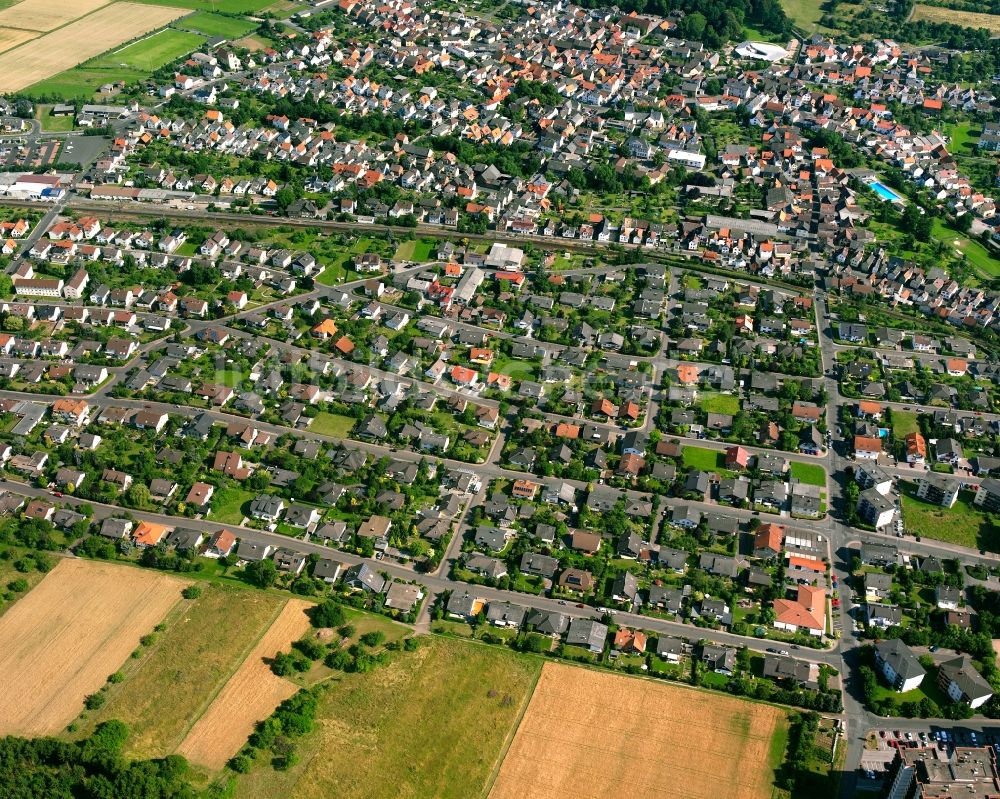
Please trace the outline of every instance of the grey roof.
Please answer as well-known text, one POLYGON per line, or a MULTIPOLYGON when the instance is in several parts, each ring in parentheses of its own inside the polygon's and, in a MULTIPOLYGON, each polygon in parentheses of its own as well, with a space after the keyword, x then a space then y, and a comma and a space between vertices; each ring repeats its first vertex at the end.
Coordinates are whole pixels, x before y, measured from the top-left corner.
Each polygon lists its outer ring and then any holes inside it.
POLYGON ((904 642, 898 639, 887 639, 875 643, 875 650, 878 658, 888 664, 897 675, 904 681, 916 676, 922 676, 927 673, 920 664, 918 659, 904 642))
POLYGON ((566 643, 570 645, 584 646, 594 652, 602 652, 608 633, 608 626, 590 619, 575 618, 571 621, 566 643))

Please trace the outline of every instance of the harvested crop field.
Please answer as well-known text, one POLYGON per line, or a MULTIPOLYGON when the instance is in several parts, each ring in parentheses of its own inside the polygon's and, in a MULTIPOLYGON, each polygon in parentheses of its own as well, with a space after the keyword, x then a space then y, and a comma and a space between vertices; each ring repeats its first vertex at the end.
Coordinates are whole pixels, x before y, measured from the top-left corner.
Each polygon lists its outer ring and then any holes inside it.
POLYGON ((108 4, 111 0, 21 0, 15 4, 0 11, 0 27, 41 31, 50 31, 88 14, 108 4))
POLYGON ((139 660, 130 660, 123 669, 124 681, 109 688, 105 705, 99 710, 88 714, 86 722, 79 724, 78 734, 82 737, 90 734, 99 722, 114 719, 124 721, 131 731, 124 751, 127 756, 141 759, 163 757, 172 753, 273 622, 284 605, 283 598, 270 593, 206 584, 200 597, 183 603, 167 620, 167 627, 139 660))
POLYGON ((479 799, 483 795, 531 695, 540 670, 541 661, 495 647, 429 635, 415 652, 397 653, 389 665, 367 674, 335 674, 320 697, 315 731, 295 741, 301 762, 286 771, 274 771, 262 757, 249 774, 238 775, 234 799, 479 799))
POLYGON ((20 90, 100 54, 122 43, 164 26, 186 12, 180 9, 120 2, 102 8, 91 14, 0 55, 0 92, 12 92, 20 90))
POLYGON ((29 594, 13 606, 0 620, 0 672, 4 677, 5 690, 0 693, 0 734, 47 735, 59 732, 78 714, 87 695, 98 690, 136 648, 141 637, 150 632, 180 598, 181 590, 188 582, 163 574, 101 562, 67 559, 60 562, 29 594))
POLYGON ((941 7, 918 4, 913 8, 912 21, 927 20, 934 22, 943 22, 973 28, 985 28, 994 34, 1000 33, 1000 16, 991 14, 958 10, 941 7))
POLYGON ((246 741, 253 729, 255 723, 269 716, 280 702, 294 694, 298 690, 294 684, 273 674, 265 660, 282 651, 287 651, 291 643, 301 637, 310 626, 305 611, 312 603, 290 599, 273 623, 238 669, 222 688, 204 714, 193 726, 176 751, 197 764, 213 769, 221 769, 246 741))
POLYGON ((8 28, 0 28, 0 52, 5 51, 36 37, 40 34, 33 31, 8 28))
POLYGON ((779 708, 742 701, 736 698, 575 667, 549 663, 544 666, 540 680, 491 791, 489 799, 602 799, 609 796, 629 796, 638 799, 680 795, 688 799, 771 799, 774 774, 783 754, 771 741, 786 725, 785 713, 779 708))

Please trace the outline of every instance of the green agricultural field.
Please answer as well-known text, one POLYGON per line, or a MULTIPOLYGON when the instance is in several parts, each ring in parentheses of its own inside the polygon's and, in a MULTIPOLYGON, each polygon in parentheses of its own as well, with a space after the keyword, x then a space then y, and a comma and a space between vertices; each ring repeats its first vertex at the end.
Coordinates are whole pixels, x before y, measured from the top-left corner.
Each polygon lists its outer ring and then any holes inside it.
POLYGON ((257 24, 245 19, 201 11, 173 22, 173 27, 187 31, 191 31, 211 37, 224 37, 230 40, 238 39, 249 34, 257 28, 257 24))
POLYGON ((972 502, 975 493, 968 491, 961 491, 955 505, 949 509, 926 503, 916 497, 916 485, 903 481, 901 493, 902 518, 907 532, 914 535, 947 542, 971 548, 1000 552, 1000 532, 972 502))
POLYGON ((98 722, 113 719, 125 721, 130 731, 125 754, 134 758, 163 757, 172 753, 224 684, 240 665, 284 605, 284 599, 276 594, 202 582, 203 593, 199 598, 184 602, 177 612, 166 619, 166 629, 140 659, 127 661, 123 668, 124 681, 109 687, 107 704, 79 724, 78 735, 89 735, 98 722))
POLYGON ((126 68, 151 72, 201 47, 206 40, 205 36, 178 30, 165 29, 118 50, 109 52, 77 68, 84 70, 126 68))
POLYGON ((734 416, 740 411, 740 402, 738 398, 732 395, 707 393, 701 396, 698 400, 698 405, 707 413, 713 413, 726 414, 734 416))
POLYGON ((378 799, 464 799, 482 796, 537 682, 541 661, 496 648, 447 638, 431 637, 416 652, 399 654, 389 666, 368 674, 333 675, 337 683, 321 696, 316 731, 296 742, 300 762, 286 772, 274 772, 267 763, 257 764, 249 774, 236 776, 235 799, 326 799, 332 797, 378 799))
POLYGON ((723 451, 692 446, 683 446, 682 457, 684 465, 693 468, 705 471, 711 471, 725 467, 725 456, 723 451))
POLYGON ((210 520, 224 524, 239 524, 245 516, 246 506, 255 496, 254 492, 244 490, 239 488, 231 487, 218 490, 214 493, 211 503, 212 510, 209 514, 210 520))
POLYGON ((318 434, 341 438, 348 438, 356 420, 352 417, 326 412, 320 412, 313 420, 309 427, 310 431, 318 434))
POLYGON ((428 239, 412 239, 402 243, 398 248, 394 256, 394 260, 401 261, 409 261, 424 262, 432 260, 433 254, 436 248, 436 242, 428 239))
POLYGON ((825 469, 821 465, 794 461, 790 465, 790 469, 791 477, 800 480, 802 483, 819 486, 825 488, 827 476, 825 469))
POLYGON ((274 0, 134 0, 138 2, 153 5, 157 5, 233 14, 249 14, 258 12, 276 4, 274 0))

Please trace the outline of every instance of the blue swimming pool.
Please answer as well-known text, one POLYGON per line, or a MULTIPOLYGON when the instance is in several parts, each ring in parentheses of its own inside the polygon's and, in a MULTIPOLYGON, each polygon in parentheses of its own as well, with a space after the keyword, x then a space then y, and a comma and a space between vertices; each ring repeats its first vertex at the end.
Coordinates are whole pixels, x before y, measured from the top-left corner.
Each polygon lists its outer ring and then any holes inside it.
POLYGON ((897 202, 902 200, 902 197, 878 181, 873 181, 870 186, 882 199, 893 202, 897 202))

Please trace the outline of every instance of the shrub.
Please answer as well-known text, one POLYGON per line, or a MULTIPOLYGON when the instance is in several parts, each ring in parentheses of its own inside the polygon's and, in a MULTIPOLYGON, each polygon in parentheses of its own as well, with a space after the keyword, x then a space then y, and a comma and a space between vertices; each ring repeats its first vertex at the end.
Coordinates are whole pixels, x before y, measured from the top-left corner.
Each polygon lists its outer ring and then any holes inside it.
POLYGON ((191 585, 182 590, 182 596, 186 599, 196 599, 202 595, 202 587, 195 585, 191 585))

